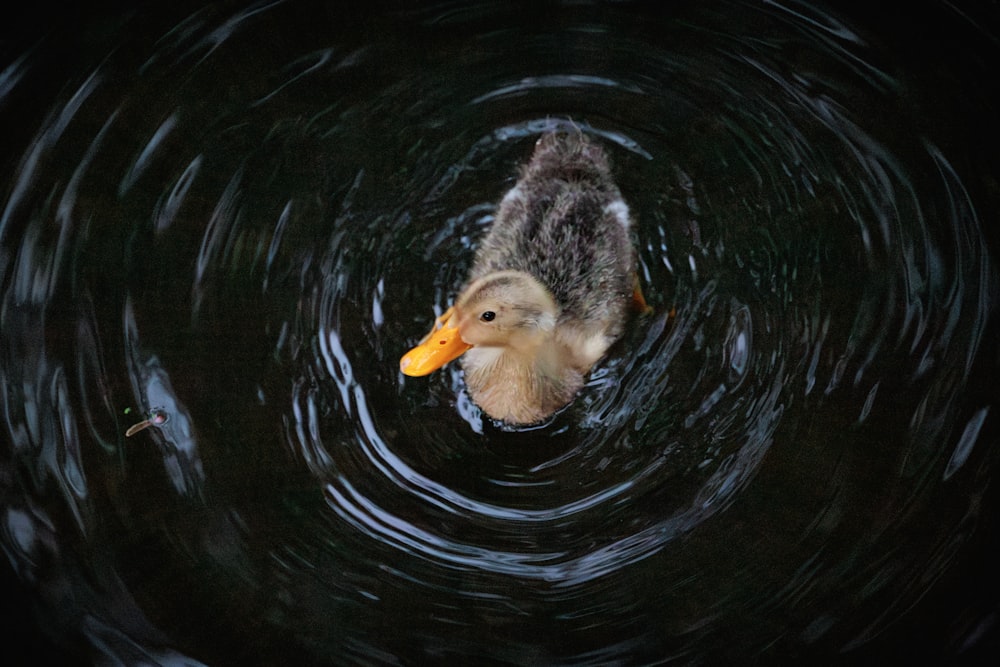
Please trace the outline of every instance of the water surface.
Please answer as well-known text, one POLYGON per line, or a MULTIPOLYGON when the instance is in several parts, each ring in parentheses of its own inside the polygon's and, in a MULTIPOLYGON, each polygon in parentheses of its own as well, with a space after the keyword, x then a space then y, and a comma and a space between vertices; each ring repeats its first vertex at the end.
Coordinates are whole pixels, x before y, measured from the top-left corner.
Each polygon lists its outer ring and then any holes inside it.
POLYGON ((996 130, 984 81, 999 47, 985 19, 928 3, 914 11, 928 39, 899 37, 876 13, 849 15, 808 3, 566 3, 525 14, 501 3, 459 3, 347 10, 308 1, 111 10, 10 45, 0 74, 0 117, 5 126, 0 207, 0 300, 3 443, 0 450, 1 544, 42 641, 86 662, 211 664, 401 664, 482 659, 498 664, 686 664, 924 655, 956 660, 992 650, 1000 596, 995 563, 998 330, 996 130), (419 380, 400 375, 397 361, 451 302, 498 202, 541 133, 575 126, 604 145, 635 218, 642 280, 653 314, 634 320, 572 404, 539 427, 514 431, 490 421, 468 400, 458 366, 419 380))

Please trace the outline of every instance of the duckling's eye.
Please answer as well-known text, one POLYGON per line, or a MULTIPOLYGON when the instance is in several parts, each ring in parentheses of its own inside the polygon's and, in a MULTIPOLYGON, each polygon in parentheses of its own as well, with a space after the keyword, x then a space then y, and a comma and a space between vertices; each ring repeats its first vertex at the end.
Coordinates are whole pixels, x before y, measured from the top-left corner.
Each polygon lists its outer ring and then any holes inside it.
POLYGON ((496 317, 496 313, 493 311, 486 311, 481 314, 480 319, 485 322, 489 322, 493 321, 496 317))

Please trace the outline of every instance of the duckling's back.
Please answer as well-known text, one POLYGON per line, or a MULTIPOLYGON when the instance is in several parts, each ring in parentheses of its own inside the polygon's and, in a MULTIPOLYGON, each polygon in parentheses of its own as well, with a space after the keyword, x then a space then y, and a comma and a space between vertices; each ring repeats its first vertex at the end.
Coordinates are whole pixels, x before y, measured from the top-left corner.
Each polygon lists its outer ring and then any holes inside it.
POLYGON ((584 325, 611 326, 607 334, 617 336, 632 293, 635 258, 629 234, 629 212, 612 177, 608 160, 603 150, 580 133, 551 133, 542 137, 516 185, 501 201, 493 226, 479 247, 469 281, 495 271, 509 269, 525 271, 533 275, 549 288, 562 310, 561 320, 584 325))

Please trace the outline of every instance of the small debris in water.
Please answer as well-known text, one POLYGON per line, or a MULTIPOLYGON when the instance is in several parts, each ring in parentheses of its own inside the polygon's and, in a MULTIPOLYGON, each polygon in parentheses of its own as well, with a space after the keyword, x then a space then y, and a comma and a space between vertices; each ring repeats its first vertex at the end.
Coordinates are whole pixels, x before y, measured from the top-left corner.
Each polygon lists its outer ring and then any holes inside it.
MULTIPOLYGON (((146 419, 132 426, 125 432, 125 436, 129 437, 151 426, 160 426, 168 421, 168 417, 167 413, 159 409, 154 409, 149 412, 146 419)), ((129 413, 132 409, 126 409, 125 414, 129 413)))

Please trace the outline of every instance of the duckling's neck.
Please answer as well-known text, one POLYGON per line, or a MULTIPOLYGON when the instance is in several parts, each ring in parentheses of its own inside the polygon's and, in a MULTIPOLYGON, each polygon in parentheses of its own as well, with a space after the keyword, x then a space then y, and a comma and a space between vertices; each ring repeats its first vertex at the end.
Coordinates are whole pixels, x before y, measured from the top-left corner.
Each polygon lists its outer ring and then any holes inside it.
POLYGON ((513 424, 530 424, 540 421, 570 401, 583 384, 583 375, 566 363, 565 353, 553 338, 546 338, 532 348, 498 347, 474 347, 465 354, 462 361, 471 398, 491 417, 513 424))

